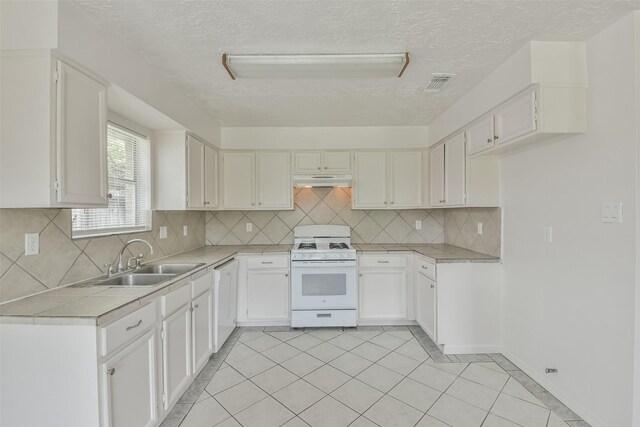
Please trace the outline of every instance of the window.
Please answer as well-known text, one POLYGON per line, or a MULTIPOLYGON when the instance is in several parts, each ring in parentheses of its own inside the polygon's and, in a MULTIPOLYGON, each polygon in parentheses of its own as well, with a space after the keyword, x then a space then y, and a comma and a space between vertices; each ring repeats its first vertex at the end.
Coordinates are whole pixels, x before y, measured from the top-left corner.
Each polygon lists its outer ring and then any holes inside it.
POLYGON ((109 122, 107 131, 108 193, 109 200, 107 208, 93 209, 72 209, 72 234, 73 238, 147 231, 151 229, 150 188, 150 144, 147 138, 109 122))

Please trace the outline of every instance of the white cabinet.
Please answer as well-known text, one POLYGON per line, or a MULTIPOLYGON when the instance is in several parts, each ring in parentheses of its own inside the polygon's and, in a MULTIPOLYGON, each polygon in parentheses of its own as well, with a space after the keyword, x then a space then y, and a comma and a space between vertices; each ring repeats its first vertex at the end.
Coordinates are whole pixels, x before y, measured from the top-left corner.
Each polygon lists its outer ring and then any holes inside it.
POLYGON ((435 342, 437 342, 437 315, 436 282, 434 278, 429 276, 427 273, 422 271, 420 267, 430 268, 435 271, 435 265, 427 262, 421 262, 417 262, 415 279, 416 287, 416 299, 415 316, 418 323, 422 328, 431 338, 435 342))
POLYGON ((468 155, 473 155, 491 149, 495 146, 495 142, 498 138, 495 131, 494 124, 494 116, 490 115, 481 119, 476 123, 470 126, 465 132, 466 134, 468 155))
POLYGON ((465 184, 466 180, 465 157, 465 138, 463 133, 459 133, 444 143, 437 146, 432 149, 430 160, 430 201, 432 206, 461 206, 465 205, 465 184))
POLYGON ((153 174, 154 210, 216 209, 219 205, 218 198, 218 151, 197 137, 185 131, 159 131, 154 133, 153 146, 153 174))
POLYGON ((291 172, 291 160, 289 152, 224 152, 222 166, 223 172, 223 209, 293 209, 293 190, 291 172))
POLYGON ((350 151, 305 151, 294 153, 294 172, 301 174, 309 174, 321 172, 336 173, 347 173, 351 171, 350 162, 350 151))
POLYGON ((123 349, 105 362, 103 366, 104 383, 107 391, 103 394, 104 425, 114 427, 147 426, 155 425, 157 420, 156 401, 156 330, 153 329, 123 349))
POLYGON ((423 207, 424 203, 423 188, 424 179, 423 174, 423 151, 378 151, 374 152, 355 152, 354 194, 353 209, 368 209, 375 208, 379 209, 414 208, 423 207))
POLYGON ((193 342, 192 346, 193 352, 193 360, 194 374, 198 372, 207 362, 213 350, 213 302, 212 298, 213 292, 210 290, 193 300, 192 305, 192 336, 193 342))
POLYGON ((430 166, 429 170, 430 174, 430 206, 443 206, 445 202, 445 144, 440 144, 432 149, 430 155, 430 166))
POLYGON ((163 321, 162 326, 163 383, 164 397, 164 409, 166 410, 175 403, 182 393, 187 387, 190 381, 191 371, 191 314, 190 305, 185 305, 163 321))
POLYGON ((2 88, 0 130, 0 207, 7 208, 50 207, 107 207, 107 83, 82 67, 47 51, 29 52, 5 52, 0 61, 0 84, 2 88))
POLYGON ((290 316, 290 311, 289 270, 279 269, 248 270, 247 285, 248 307, 247 316, 248 320, 260 320, 269 321, 288 320, 290 316))
MULTIPOLYGON (((494 117, 496 132, 495 140, 498 145, 504 144, 514 140, 520 138, 537 130, 537 113, 536 90, 531 90, 524 93, 520 96, 503 105, 496 110, 494 117)), ((469 155, 476 154, 469 152, 469 155)))
POLYGON ((238 272, 238 260, 233 260, 213 270, 215 275, 214 288, 214 352, 218 352, 224 343, 236 327, 238 272))
POLYGON ((358 296, 358 312, 359 320, 366 321, 407 320, 412 318, 413 309, 410 313, 408 301, 413 301, 413 294, 409 288, 408 271, 410 271, 410 265, 406 256, 402 255, 360 255, 359 259, 358 296))

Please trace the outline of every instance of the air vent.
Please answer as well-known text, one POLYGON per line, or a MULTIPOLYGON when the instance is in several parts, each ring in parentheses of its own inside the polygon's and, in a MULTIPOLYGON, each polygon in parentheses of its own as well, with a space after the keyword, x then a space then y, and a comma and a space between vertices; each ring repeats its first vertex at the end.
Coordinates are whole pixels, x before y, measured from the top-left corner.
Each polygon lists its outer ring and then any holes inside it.
POLYGON ((430 82, 425 88, 424 91, 428 93, 432 93, 439 92, 442 87, 451 79, 458 75, 457 74, 439 73, 434 73, 430 82))

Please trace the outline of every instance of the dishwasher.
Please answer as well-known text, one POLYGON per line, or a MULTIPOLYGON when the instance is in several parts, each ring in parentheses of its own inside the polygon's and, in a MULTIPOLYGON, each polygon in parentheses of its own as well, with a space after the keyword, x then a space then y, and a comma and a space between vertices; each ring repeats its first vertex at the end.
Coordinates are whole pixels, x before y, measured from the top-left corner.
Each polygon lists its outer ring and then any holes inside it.
POLYGON ((214 269, 214 297, 213 330, 213 338, 214 352, 218 352, 224 343, 236 327, 237 295, 238 269, 238 261, 234 259, 219 266, 214 269))

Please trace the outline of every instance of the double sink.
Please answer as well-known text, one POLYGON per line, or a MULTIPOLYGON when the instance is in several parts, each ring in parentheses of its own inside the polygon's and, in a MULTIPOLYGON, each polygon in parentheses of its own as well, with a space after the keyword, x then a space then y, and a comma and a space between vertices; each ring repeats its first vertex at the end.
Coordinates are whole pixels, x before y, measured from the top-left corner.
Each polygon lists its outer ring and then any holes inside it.
POLYGON ((170 264, 161 264, 144 266, 115 276, 83 282, 70 286, 73 287, 102 286, 153 286, 171 280, 175 277, 189 272, 204 265, 204 263, 174 263, 170 264))

